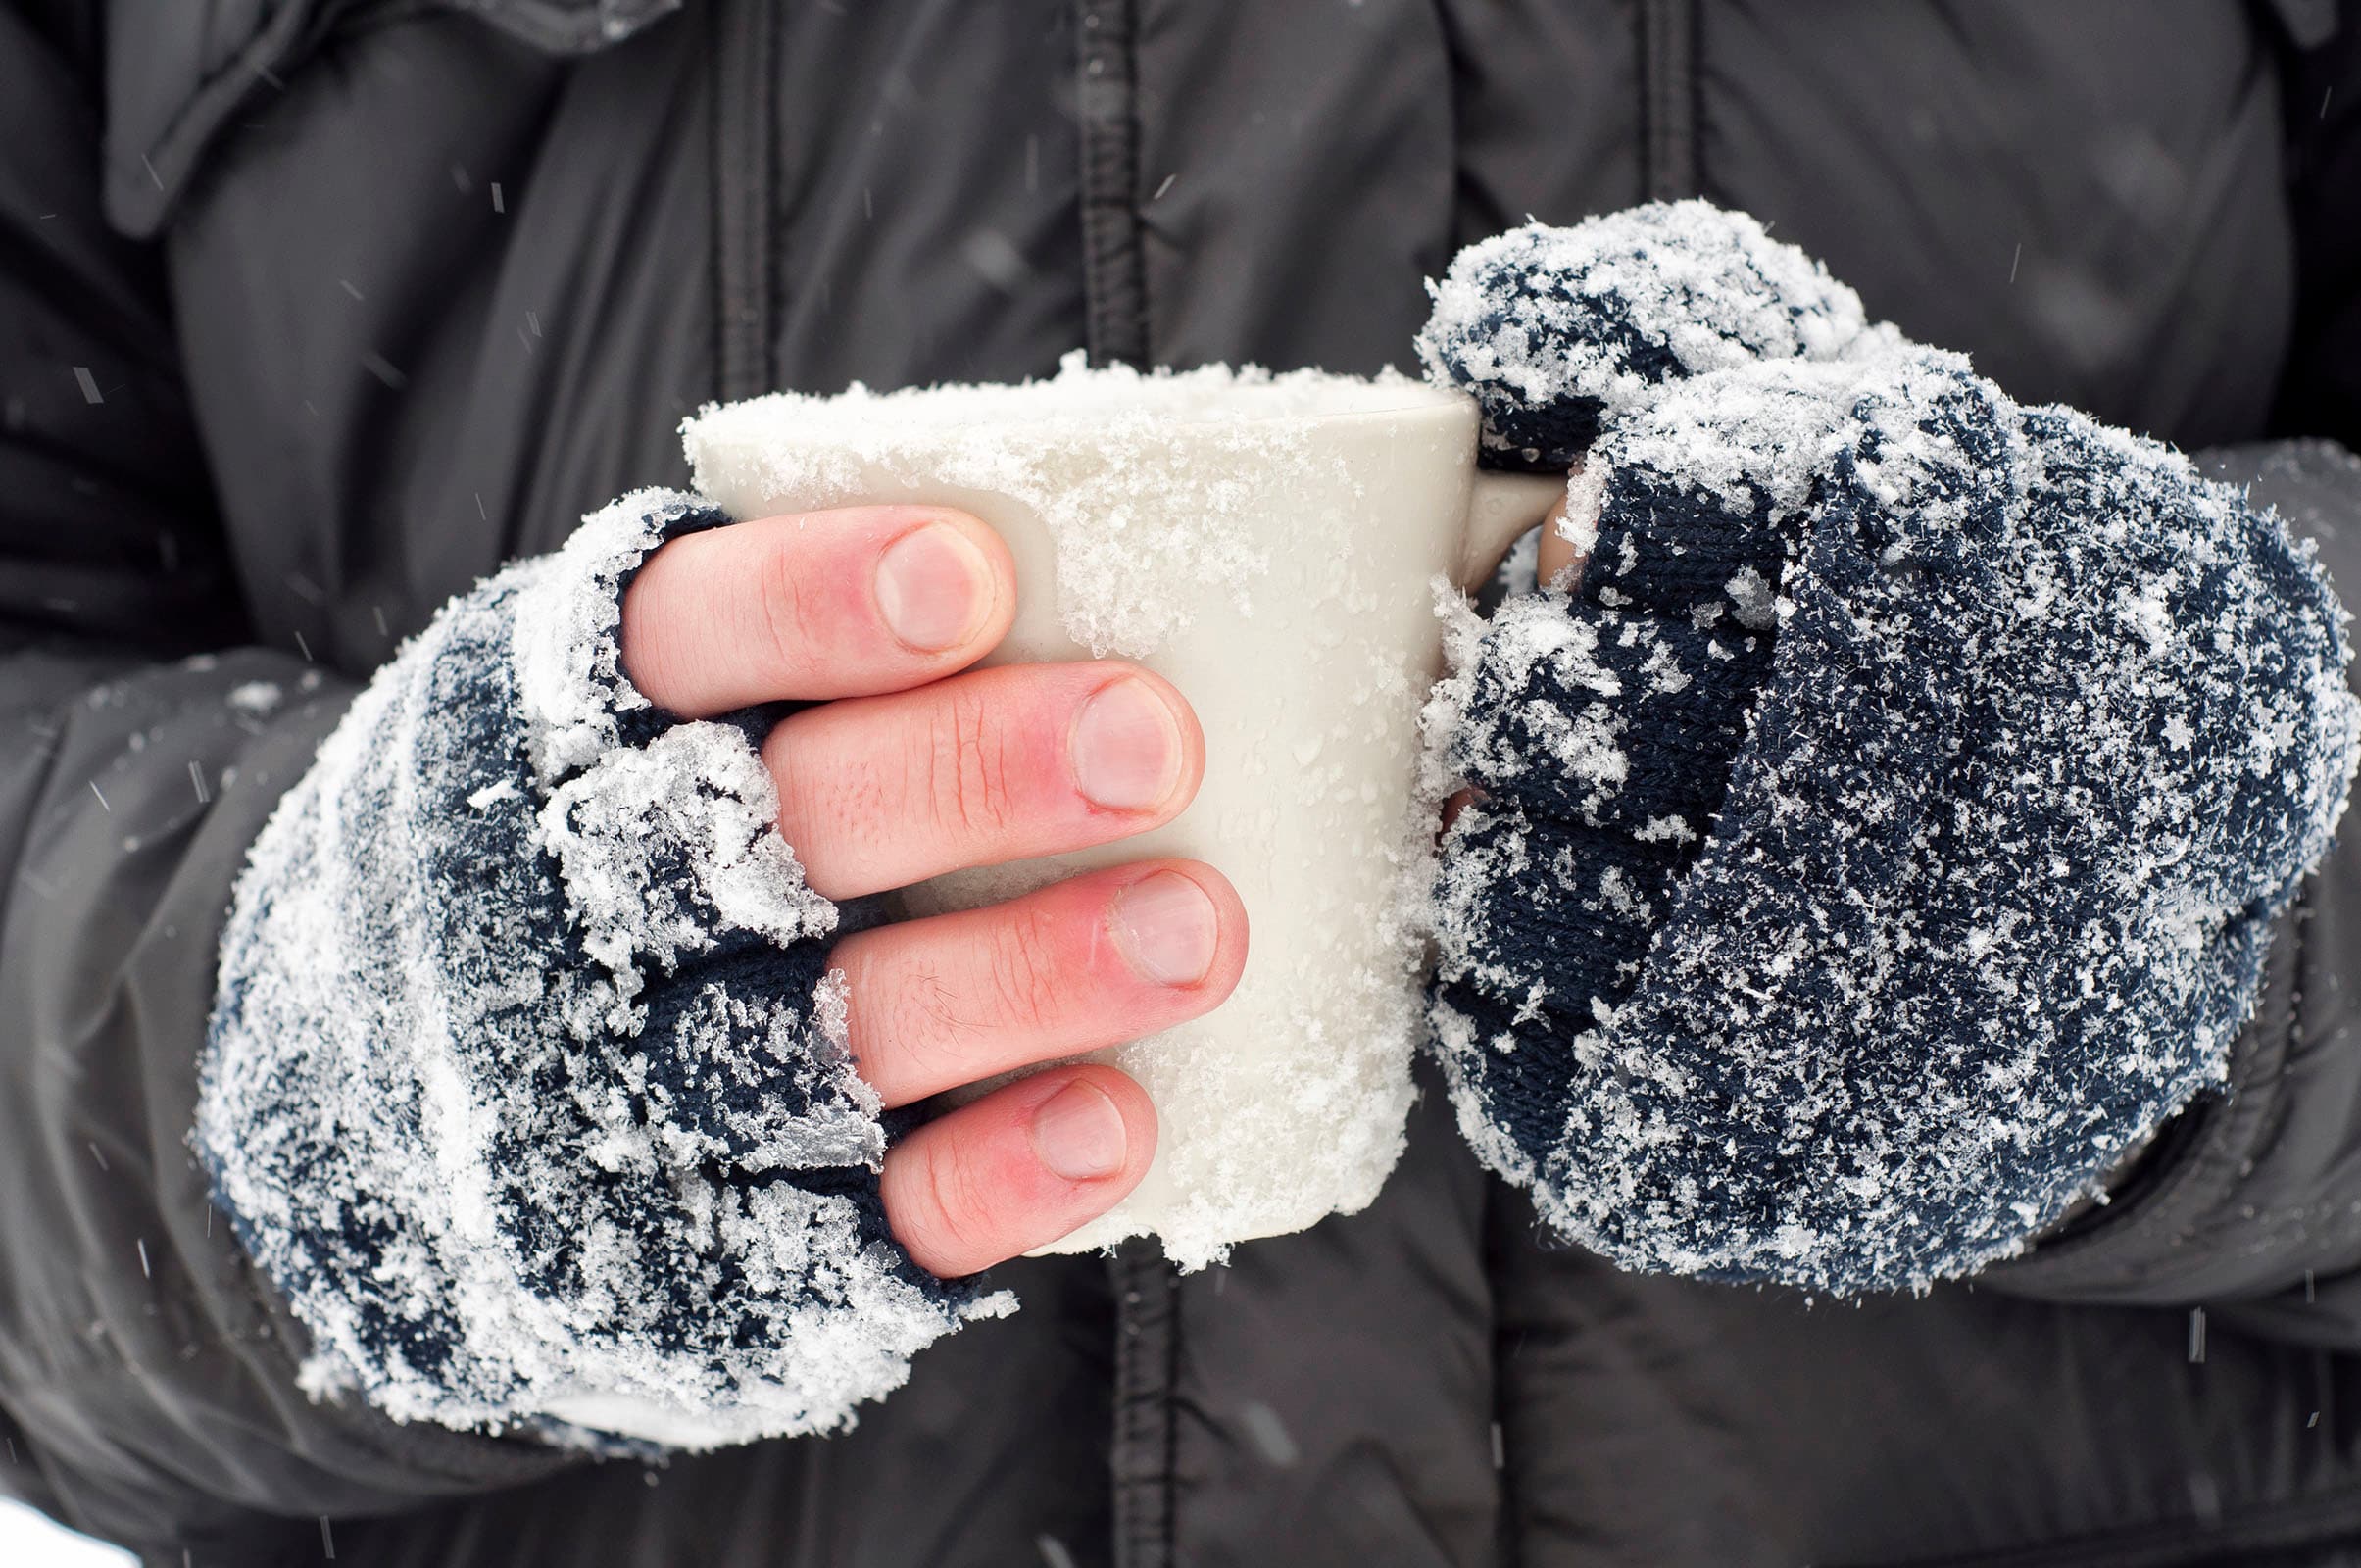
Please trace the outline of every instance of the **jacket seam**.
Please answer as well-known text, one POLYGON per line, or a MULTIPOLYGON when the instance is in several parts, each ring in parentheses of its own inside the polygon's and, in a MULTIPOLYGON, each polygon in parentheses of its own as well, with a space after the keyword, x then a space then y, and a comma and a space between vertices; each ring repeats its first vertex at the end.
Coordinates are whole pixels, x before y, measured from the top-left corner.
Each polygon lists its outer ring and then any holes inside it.
POLYGON ((1697 0, 1641 0, 1641 148, 1643 196, 1651 201, 1677 200, 1700 194, 1700 177, 1697 147, 1698 77, 1697 59, 1697 0))
POLYGON ((1113 1429, 1111 1456, 1114 1568, 1170 1568, 1177 1561, 1175 1384, 1178 1358, 1177 1291, 1159 1246, 1147 1238, 1122 1244, 1108 1263, 1115 1298, 1113 1429))
POLYGON ((2336 0, 2266 0, 2261 8, 2268 22, 2281 32, 2286 45, 2301 53, 2317 50, 2333 39, 2341 26, 2336 0))
POLYGON ((771 181, 775 28, 768 0, 726 0, 715 12, 713 136, 715 228, 713 254, 716 323, 714 376, 717 398, 727 401, 757 396, 771 389, 768 359, 773 263, 767 196, 771 181))
POLYGON ((104 179, 110 215, 120 228, 136 237, 151 237, 172 215, 199 154, 221 124, 264 83, 276 81, 275 69, 325 35, 338 17, 323 18, 313 7, 286 6, 271 17, 231 58, 198 83, 169 120, 142 147, 116 147, 110 133, 104 179), (126 168, 125 158, 137 158, 139 169, 126 168))
POLYGON ((1503 1204, 1506 1187, 1488 1177, 1481 1186, 1479 1224, 1483 1241, 1483 1267, 1488 1286, 1490 1319, 1488 1338, 1491 1354, 1489 1402, 1495 1442, 1495 1544, 1498 1568, 1522 1568, 1524 1560, 1522 1499, 1512 1461, 1510 1390, 1515 1347, 1503 1347, 1501 1311, 1508 1266, 1502 1254, 1502 1227, 1514 1222, 1503 1204))
POLYGON ((1138 150, 1136 26, 1134 0, 1078 0, 1077 90, 1087 351, 1093 364, 1148 365, 1152 359, 1137 186, 1138 150))
MULTIPOLYGON (((336 1432, 357 1453, 426 1476, 435 1483, 521 1485, 541 1480, 581 1463, 580 1453, 517 1437, 393 1421, 356 1396, 342 1394, 305 1403, 310 1407, 337 1412, 336 1432)), ((86 1408, 97 1392, 128 1384, 139 1390, 152 1389, 157 1374, 127 1355, 101 1356, 84 1370, 62 1373, 14 1387, 12 1418, 37 1443, 38 1422, 26 1422, 24 1407, 55 1396, 86 1408)), ((235 1378, 258 1370, 234 1341, 217 1336, 196 1342, 196 1354, 183 1358, 182 1366, 211 1361, 235 1378)), ((264 1351, 278 1367, 259 1369, 286 1373, 283 1387, 294 1390, 293 1357, 264 1351)), ((258 1331, 257 1339, 269 1339, 282 1351, 290 1350, 278 1330, 258 1331)))
MULTIPOLYGON (((172 217, 207 148, 223 125, 263 86, 285 91, 278 72, 341 33, 437 12, 475 17, 538 48, 556 52, 583 52, 624 35, 610 28, 604 11, 567 29, 556 19, 554 7, 517 0, 511 5, 458 4, 451 0, 320 0, 314 4, 284 4, 255 28, 218 68, 202 75, 166 122, 142 145, 118 147, 110 137, 101 177, 109 215, 120 229, 137 238, 153 237, 172 217)), ((627 21, 626 32, 675 9, 680 0, 658 1, 627 21)))
POLYGON ((460 10, 483 16, 532 45, 552 52, 582 53, 623 36, 680 8, 682 0, 603 0, 591 5, 579 0, 461 0, 460 10))

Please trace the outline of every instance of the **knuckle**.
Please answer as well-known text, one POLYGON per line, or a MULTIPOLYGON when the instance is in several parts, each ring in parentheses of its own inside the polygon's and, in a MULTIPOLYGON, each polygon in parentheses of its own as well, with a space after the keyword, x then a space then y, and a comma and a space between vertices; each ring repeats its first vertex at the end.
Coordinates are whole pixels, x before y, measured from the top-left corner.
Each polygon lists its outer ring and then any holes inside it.
POLYGON ((986 1265, 993 1257, 993 1206, 988 1188, 955 1140, 941 1140, 927 1149, 921 1169, 921 1215, 914 1229, 926 1254, 948 1267, 963 1272, 986 1265))
POLYGON ((775 725, 761 747, 761 756, 776 794, 775 826, 783 841, 804 864, 808 876, 812 870, 809 855, 812 825, 824 819, 832 800, 826 787, 832 780, 813 776, 801 762, 787 724, 775 725))
POLYGON ((963 1004, 960 990, 932 965, 913 966, 897 979, 891 1048, 908 1067, 932 1079, 960 1072, 959 1063, 980 1026, 972 1011, 963 1004))
POLYGON ((880 859, 890 860, 899 840, 907 835, 898 811, 897 781, 889 774, 881 777, 867 751, 847 746, 841 738, 801 726, 792 717, 774 726, 760 750, 776 795, 774 825, 779 838, 797 860, 810 887, 826 897, 837 898, 870 889, 865 882, 880 859))
POLYGON ((761 552, 755 576, 762 644, 776 671, 789 676, 803 672, 813 662, 813 650, 824 646, 825 629, 822 608, 811 582, 810 564, 799 559, 790 539, 771 541, 761 552))
POLYGON ((1036 910, 1021 906, 1009 908, 993 933, 987 966, 995 1014, 1006 1027, 1031 1036, 1052 1032, 1058 1016, 1058 980, 1054 956, 1058 947, 1047 916, 1036 910))
POLYGON ((977 691, 949 689, 935 707, 926 745, 930 797, 943 823, 966 835, 996 836, 1015 819, 1016 775, 1002 727, 994 722, 990 703, 977 691))
POLYGON ((676 689, 677 622, 666 612, 673 562, 665 560, 668 543, 650 555, 626 590, 620 607, 617 632, 618 656, 624 674, 643 695, 661 703, 676 689))

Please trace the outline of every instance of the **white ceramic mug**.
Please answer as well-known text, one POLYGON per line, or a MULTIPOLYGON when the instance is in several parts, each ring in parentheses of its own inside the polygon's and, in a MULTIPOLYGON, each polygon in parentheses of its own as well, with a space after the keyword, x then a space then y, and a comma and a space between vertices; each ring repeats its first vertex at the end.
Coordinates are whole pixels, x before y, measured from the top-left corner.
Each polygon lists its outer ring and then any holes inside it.
POLYGON ((781 394, 710 409, 682 427, 699 489, 738 519, 859 504, 915 502, 959 507, 996 528, 1013 553, 1021 597, 1013 627, 989 663, 1128 657, 1169 679, 1191 703, 1205 732, 1205 775, 1193 805, 1164 828, 1082 853, 943 876, 907 894, 912 912, 974 907, 1084 870, 1160 855, 1202 859, 1226 874, 1245 901, 1252 935, 1245 976, 1231 999, 1207 1016, 1100 1054, 1145 1086, 1160 1118, 1157 1156, 1141 1186, 1115 1208, 1047 1250, 1079 1251, 1152 1232, 1183 1268, 1217 1260, 1230 1243, 1297 1230, 1370 1202, 1400 1153, 1422 1017, 1424 865, 1435 803, 1416 799, 1420 709, 1442 662, 1434 580, 1472 586, 1565 490, 1561 479, 1478 472, 1474 402, 1409 379, 1205 369, 1172 375, 1085 369, 1076 358, 1048 382, 818 397, 781 394))

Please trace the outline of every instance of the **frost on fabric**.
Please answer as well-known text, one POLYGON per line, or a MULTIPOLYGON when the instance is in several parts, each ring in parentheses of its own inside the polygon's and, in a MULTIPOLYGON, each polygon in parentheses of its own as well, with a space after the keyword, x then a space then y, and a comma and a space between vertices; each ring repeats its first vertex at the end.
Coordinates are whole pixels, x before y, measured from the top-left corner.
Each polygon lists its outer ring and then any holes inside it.
POLYGON ((754 933, 781 945, 829 934, 836 919, 831 906, 806 886, 794 854, 772 829, 778 808, 773 784, 757 752, 738 729, 715 723, 683 723, 659 735, 643 747, 614 750, 553 790, 536 819, 540 843, 553 856, 586 953, 610 973, 617 1004, 631 1003, 646 967, 675 971, 683 955, 711 951, 730 932, 754 933))
MULTIPOLYGON (((1952 357, 1883 336, 1829 362, 1741 355, 1619 404, 1580 354, 1531 395, 1609 403, 1574 499, 1596 549, 1580 589, 1511 601, 1492 622, 1460 625, 1428 719, 1446 780, 1483 792, 1447 836, 1437 901, 1441 982, 1433 1021, 1464 1128, 1487 1164, 1533 1189, 1549 1220, 1624 1266, 1843 1292, 1925 1285, 2016 1252, 2202 1087, 2224 1081, 2231 1043, 2251 1009, 2270 924, 2325 851, 2361 753, 2361 708, 2345 683, 2343 617, 2306 546, 2174 452, 2059 408, 2021 409, 1952 357), (1746 698, 1735 729, 1675 710, 1730 671, 1746 698), (1707 759, 1710 808, 1663 811, 1653 803, 1707 759), (1757 558, 1735 570, 1717 541, 1751 537, 1757 558)), ((1484 253, 1552 267, 1550 241, 1484 253)), ((1746 318, 1709 312, 1721 336, 1746 318)))
POLYGON ((1430 378, 1469 390, 1483 407, 1488 460, 1546 471, 1570 467, 1596 436, 1601 418, 1645 405, 1666 381, 1770 359, 1833 360, 1887 349, 1899 340, 1891 327, 1869 327, 1857 296, 1797 248, 1774 241, 1754 219, 1695 200, 1640 206, 1564 229, 1532 222, 1463 249, 1440 283, 1430 284, 1435 309, 1416 345, 1430 378))
POLYGON ((1190 623, 1190 605, 1213 594, 1252 615, 1254 586, 1270 567, 1258 531, 1287 507, 1300 482, 1287 470, 1317 461, 1304 418, 1335 410, 1346 391, 1372 408, 1400 407, 1404 389, 1422 402, 1433 394, 1391 371, 1368 382, 1307 370, 1284 373, 1216 365, 1180 372, 1088 366, 1078 350, 1046 381, 1027 384, 1022 421, 1008 419, 1008 386, 940 386, 876 393, 859 385, 830 397, 781 393, 708 409, 682 425, 686 449, 702 493, 790 496, 807 509, 871 499, 908 484, 935 493, 962 488, 1015 500, 1040 519, 1055 544, 1058 610, 1068 636, 1100 656, 1145 657, 1190 623), (1254 418, 1241 417, 1233 397, 1241 386, 1259 389, 1254 418), (1173 514, 1193 519, 1187 530, 1158 526, 1173 514))
POLYGON ((1528 1183, 1537 1172, 1531 1152, 1553 1142, 1584 1031, 1606 1017, 1635 982, 1664 896, 1719 804, 1720 780, 1743 736, 1746 702, 1767 660, 1767 643, 1745 629, 1730 594, 1777 573, 1784 542, 1771 505, 1752 489, 1731 514, 1683 507, 1672 494, 1626 484, 1601 508, 1599 545, 1584 575, 1579 604, 1565 587, 1506 602, 1489 623, 1447 605, 1448 677, 1434 689, 1425 717, 1432 792, 1478 786, 1446 840, 1434 891, 1445 962, 1433 1015, 1451 1064, 1464 1134, 1497 1170, 1528 1183), (1498 940, 1477 951, 1462 939, 1476 929, 1498 940), (1637 549, 1638 526, 1653 530, 1645 560, 1637 549))
POLYGON ((892 1245, 874 1192, 884 1145, 876 1101, 848 1059, 842 980, 822 974, 818 937, 836 920, 773 832, 770 783, 747 736, 728 723, 678 723, 640 745, 618 744, 615 715, 638 704, 614 660, 615 600, 623 574, 687 513, 684 499, 645 494, 591 520, 565 552, 508 570, 451 605, 370 683, 257 841, 226 930, 195 1140, 243 1241, 314 1336, 307 1387, 356 1386, 393 1417, 466 1428, 532 1424, 571 1442, 616 1434, 689 1447, 834 1427, 905 1380, 909 1355, 967 1318, 1007 1310, 1006 1298, 974 1300, 914 1270, 892 1245))
MULTIPOLYGON (((631 492, 588 516, 546 566, 572 585, 571 591, 525 596, 516 606, 512 638, 516 678, 533 764, 545 782, 583 766, 620 743, 619 715, 652 707, 620 672, 618 632, 624 578, 665 538, 667 528, 701 505, 696 499, 656 489, 631 492)), ((529 564, 514 569, 537 572, 545 567, 529 564)))

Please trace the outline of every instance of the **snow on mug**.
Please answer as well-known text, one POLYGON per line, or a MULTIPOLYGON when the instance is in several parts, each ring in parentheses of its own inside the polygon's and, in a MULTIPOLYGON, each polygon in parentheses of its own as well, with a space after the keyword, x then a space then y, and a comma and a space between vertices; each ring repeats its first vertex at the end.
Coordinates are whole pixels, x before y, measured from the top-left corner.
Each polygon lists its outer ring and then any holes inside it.
POLYGON ((1217 1260, 1233 1242, 1293 1231, 1370 1202, 1401 1152, 1422 1015, 1424 877, 1435 803, 1418 799, 1419 711, 1442 661, 1433 580, 1472 584, 1564 493, 1562 480, 1478 472, 1474 403, 1408 378, 1204 369, 1172 374, 1085 368, 1076 355, 1046 382, 814 397, 783 393, 709 409, 682 427, 699 489, 738 519, 859 504, 919 502, 965 509, 1001 533, 1015 559, 1020 600, 1012 630, 987 663, 1129 658, 1169 679, 1192 704, 1205 734, 1206 769, 1194 804, 1165 827, 1090 851, 943 876, 906 893, 912 913, 975 907, 1088 869, 1162 855, 1205 860, 1243 896, 1252 931, 1244 979, 1220 1008, 1159 1034, 1099 1054, 1145 1086, 1160 1118, 1156 1159, 1139 1188, 1109 1212, 1045 1250, 1081 1251, 1152 1232, 1183 1268, 1217 1260))

